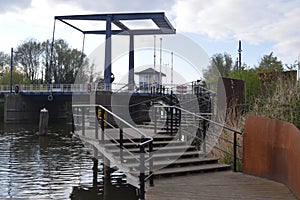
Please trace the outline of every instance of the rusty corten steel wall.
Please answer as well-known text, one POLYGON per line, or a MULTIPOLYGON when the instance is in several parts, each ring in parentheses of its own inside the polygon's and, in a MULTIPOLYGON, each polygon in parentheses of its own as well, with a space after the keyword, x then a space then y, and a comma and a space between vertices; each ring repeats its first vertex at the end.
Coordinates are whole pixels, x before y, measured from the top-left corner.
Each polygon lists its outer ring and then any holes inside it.
POLYGON ((246 117, 246 122, 243 140, 243 171, 245 173, 271 179, 283 183, 288 186, 298 199, 300 199, 300 132, 293 124, 277 120, 249 115, 246 117))

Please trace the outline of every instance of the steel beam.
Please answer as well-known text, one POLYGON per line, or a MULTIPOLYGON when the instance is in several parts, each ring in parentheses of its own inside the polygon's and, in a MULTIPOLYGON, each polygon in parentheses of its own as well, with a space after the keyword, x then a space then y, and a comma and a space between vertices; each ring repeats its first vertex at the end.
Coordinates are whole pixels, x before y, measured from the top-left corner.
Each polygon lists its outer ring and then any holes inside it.
POLYGON ((111 65, 111 29, 111 25, 112 17, 111 15, 107 15, 106 22, 106 32, 105 49, 105 57, 104 76, 105 90, 107 91, 111 91, 111 72, 112 74, 111 65))
POLYGON ((133 90, 134 88, 134 35, 130 35, 129 50, 129 67, 128 84, 129 90, 133 90))

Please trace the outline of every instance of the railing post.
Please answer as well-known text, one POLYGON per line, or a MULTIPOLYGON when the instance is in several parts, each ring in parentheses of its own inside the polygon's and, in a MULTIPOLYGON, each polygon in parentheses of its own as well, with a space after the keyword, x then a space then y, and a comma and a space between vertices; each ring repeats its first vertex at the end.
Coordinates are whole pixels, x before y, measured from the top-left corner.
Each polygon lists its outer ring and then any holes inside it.
POLYGON ((82 107, 82 136, 86 135, 85 134, 85 109, 86 108, 82 107))
POLYGON ((152 188, 154 186, 154 182, 153 169, 153 152, 152 154, 153 150, 153 142, 152 140, 149 144, 149 159, 150 157, 149 162, 149 174, 150 176, 149 183, 152 188))
POLYGON ((101 119, 101 143, 104 144, 104 126, 105 128, 104 123, 104 115, 105 117, 104 113, 105 115, 104 111, 105 113, 104 109, 100 108, 101 112, 101 117, 100 115, 101 119))
POLYGON ((233 149, 234 153, 233 151, 234 155, 234 162, 233 160, 234 164, 234 172, 238 171, 237 170, 237 162, 236 164, 237 156, 237 132, 234 132, 234 148, 233 149))
POLYGON ((95 114, 96 112, 95 121, 95 139, 99 139, 98 134, 99 130, 98 132, 99 127, 98 129, 99 124, 97 116, 98 114, 97 110, 98 111, 97 107, 95 107, 95 114))
POLYGON ((154 106, 154 133, 156 136, 157 132, 157 108, 158 107, 154 106))
MULTIPOLYGON (((178 130, 179 132, 178 136, 179 134, 179 140, 182 141, 182 137, 181 124, 182 126, 181 121, 181 110, 177 109, 178 113, 177 112, 178 116, 178 124, 179 130, 178 130)), ((186 136, 183 137, 186 138, 186 136)))
POLYGON ((206 154, 206 142, 205 138, 206 134, 206 120, 203 119, 202 132, 202 136, 203 148, 203 152, 205 156, 206 154))
POLYGON ((171 108, 170 106, 171 118, 171 135, 173 135, 173 93, 171 90, 171 95, 170 102, 171 100, 170 104, 171 108))
POLYGON ((120 130, 119 135, 120 139, 119 137, 120 142, 119 140, 120 146, 120 158, 122 164, 123 162, 123 150, 124 146, 123 135, 123 130, 121 127, 120 130))
MULTIPOLYGON (((140 190, 139 192, 140 200, 145 200, 145 147, 142 145, 140 145, 140 174, 139 178, 140 182, 140 190)), ((144 142, 144 138, 142 138, 141 141, 142 144, 144 142)))
POLYGON ((174 115, 173 110, 174 112, 174 108, 171 106, 170 110, 171 114, 171 135, 173 135, 173 127, 174 115))

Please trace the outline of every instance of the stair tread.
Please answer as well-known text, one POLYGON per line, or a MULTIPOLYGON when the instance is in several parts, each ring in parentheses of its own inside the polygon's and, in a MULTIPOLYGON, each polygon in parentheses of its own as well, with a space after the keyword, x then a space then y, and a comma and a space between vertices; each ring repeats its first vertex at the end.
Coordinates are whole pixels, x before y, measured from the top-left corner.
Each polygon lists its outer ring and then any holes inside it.
MULTIPOLYGON (((154 147, 156 145, 171 144, 176 144, 185 143, 182 141, 178 141, 174 140, 174 141, 172 140, 170 141, 154 141, 153 143, 154 147)), ((122 144, 124 145, 122 146, 136 146, 136 144, 128 142, 126 142, 122 144)), ((119 144, 114 144, 110 143, 112 144, 105 144, 105 147, 114 147, 119 144)))
MULTIPOLYGON (((177 165, 189 163, 189 164, 198 163, 204 162, 202 163, 211 162, 216 162, 220 159, 216 158, 203 158, 198 157, 194 158, 184 158, 178 159, 175 161, 171 163, 168 162, 171 162, 167 160, 157 161, 154 160, 154 163, 153 163, 155 167, 162 165, 177 165)), ((135 167, 139 165, 139 163, 129 163, 127 164, 123 164, 127 167, 135 167)))
MULTIPOLYGON (((179 156, 182 155, 189 156, 200 155, 201 152, 197 151, 189 151, 182 153, 183 152, 178 152, 166 153, 154 154, 153 157, 156 158, 171 157, 179 156)), ((133 157, 131 156, 124 156, 123 159, 126 160, 130 159, 133 157)))
POLYGON ((160 170, 154 172, 154 175, 161 175, 172 174, 193 172, 205 170, 221 169, 225 169, 230 168, 230 165, 229 165, 218 163, 214 164, 206 164, 202 165, 188 166, 183 167, 169 168, 164 168, 160 170))
MULTIPOLYGON (((160 147, 155 148, 154 146, 153 150, 154 152, 158 150, 168 151, 172 150, 187 149, 185 150, 190 149, 195 149, 195 147, 194 146, 184 145, 180 145, 176 146, 166 146, 162 148, 160 147)), ((128 151, 134 152, 138 152, 141 150, 138 148, 127 148, 128 151)), ((120 150, 120 148, 116 148, 118 149, 108 149, 107 151, 112 153, 115 152, 119 152, 120 150)), ((147 149, 146 150, 147 152, 147 149)))

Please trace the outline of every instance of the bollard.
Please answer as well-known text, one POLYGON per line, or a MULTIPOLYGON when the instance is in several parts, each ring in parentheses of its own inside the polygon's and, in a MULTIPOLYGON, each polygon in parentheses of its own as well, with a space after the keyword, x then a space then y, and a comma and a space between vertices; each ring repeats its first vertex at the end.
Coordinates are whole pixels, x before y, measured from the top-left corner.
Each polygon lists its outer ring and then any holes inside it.
POLYGON ((94 157, 92 158, 93 164, 93 169, 92 167, 93 173, 93 187, 97 188, 95 187, 97 187, 98 175, 98 159, 94 157))
POLYGON ((40 111, 39 126, 39 134, 42 135, 46 135, 48 130, 48 117, 49 119, 48 110, 44 108, 40 111))

